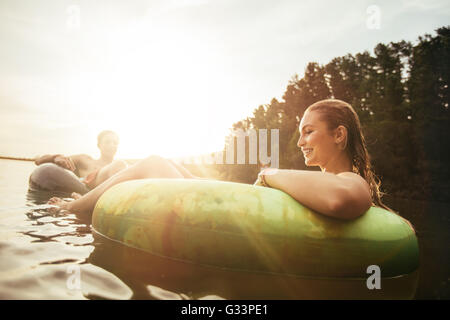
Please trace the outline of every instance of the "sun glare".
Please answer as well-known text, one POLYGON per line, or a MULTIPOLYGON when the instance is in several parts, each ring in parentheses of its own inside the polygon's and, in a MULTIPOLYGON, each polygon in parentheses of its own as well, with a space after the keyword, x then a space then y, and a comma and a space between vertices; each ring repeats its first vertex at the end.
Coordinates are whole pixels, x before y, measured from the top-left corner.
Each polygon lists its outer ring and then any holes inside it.
POLYGON ((208 153, 221 150, 226 132, 226 125, 230 126, 217 110, 224 110, 226 101, 217 104, 217 98, 231 83, 224 66, 220 63, 223 59, 217 51, 206 45, 200 36, 188 35, 167 27, 140 23, 127 27, 108 31, 105 52, 102 65, 94 67, 96 71, 88 74, 79 74, 71 79, 72 95, 76 105, 81 106, 90 115, 83 118, 90 123, 89 127, 98 131, 108 128, 117 131, 122 138, 118 156, 141 158, 151 154, 158 154, 170 157, 177 157, 208 153))

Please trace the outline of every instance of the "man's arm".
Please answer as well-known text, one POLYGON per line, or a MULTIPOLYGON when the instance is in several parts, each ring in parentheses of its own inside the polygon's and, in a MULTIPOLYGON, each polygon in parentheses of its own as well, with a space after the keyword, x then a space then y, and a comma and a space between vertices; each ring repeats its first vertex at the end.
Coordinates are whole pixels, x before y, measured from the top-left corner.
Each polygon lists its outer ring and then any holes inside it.
POLYGON ((76 154, 78 155, 73 155, 69 156, 69 157, 74 164, 76 168, 81 169, 86 169, 88 160, 89 161, 90 161, 94 160, 89 156, 85 154, 76 154))
POLYGON ((58 156, 63 156, 60 154, 56 154, 52 155, 44 155, 36 158, 35 160, 35 164, 38 165, 45 163, 54 163, 55 158, 58 156))
POLYGON ((66 157, 61 154, 56 154, 54 155, 46 155, 39 157, 35 159, 35 164, 38 165, 45 163, 53 163, 66 169, 73 171, 75 171, 76 167, 74 161, 70 158, 72 157, 66 157))

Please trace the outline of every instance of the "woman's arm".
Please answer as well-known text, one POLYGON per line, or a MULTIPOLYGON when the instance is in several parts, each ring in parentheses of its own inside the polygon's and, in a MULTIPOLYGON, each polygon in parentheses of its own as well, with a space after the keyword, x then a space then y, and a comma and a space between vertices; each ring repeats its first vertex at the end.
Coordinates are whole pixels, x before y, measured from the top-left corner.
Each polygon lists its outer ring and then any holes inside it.
POLYGON ((329 216, 344 219, 353 219, 365 213, 370 207, 372 202, 371 200, 370 189, 366 181, 357 174, 349 172, 341 173, 336 175, 331 173, 313 171, 297 170, 278 170, 272 174, 265 175, 265 181, 269 186, 286 192, 299 202, 304 205, 316 211, 329 216))

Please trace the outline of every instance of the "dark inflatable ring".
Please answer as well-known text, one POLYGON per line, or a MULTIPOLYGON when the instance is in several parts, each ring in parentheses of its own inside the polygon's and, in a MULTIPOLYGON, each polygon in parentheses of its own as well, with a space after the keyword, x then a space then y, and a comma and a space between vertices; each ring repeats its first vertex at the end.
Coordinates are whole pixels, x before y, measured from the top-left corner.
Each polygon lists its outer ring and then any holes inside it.
POLYGON ((75 192, 82 194, 87 193, 89 190, 84 183, 81 182, 80 178, 76 176, 73 172, 52 163, 46 163, 37 167, 30 176, 29 181, 29 189, 33 191, 43 190, 48 191, 75 192))

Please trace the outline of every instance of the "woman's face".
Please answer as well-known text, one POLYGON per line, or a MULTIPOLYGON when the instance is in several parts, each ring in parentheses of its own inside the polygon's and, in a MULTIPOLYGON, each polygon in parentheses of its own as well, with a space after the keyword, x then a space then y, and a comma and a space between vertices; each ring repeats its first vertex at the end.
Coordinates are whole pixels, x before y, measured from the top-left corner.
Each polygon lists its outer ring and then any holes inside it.
POLYGON ((335 138, 329 130, 325 122, 320 120, 320 114, 316 111, 306 111, 300 123, 299 129, 300 131, 300 137, 297 144, 300 147, 305 159, 305 164, 308 166, 320 166, 322 169, 326 167, 329 162, 339 154, 339 148, 335 138))

